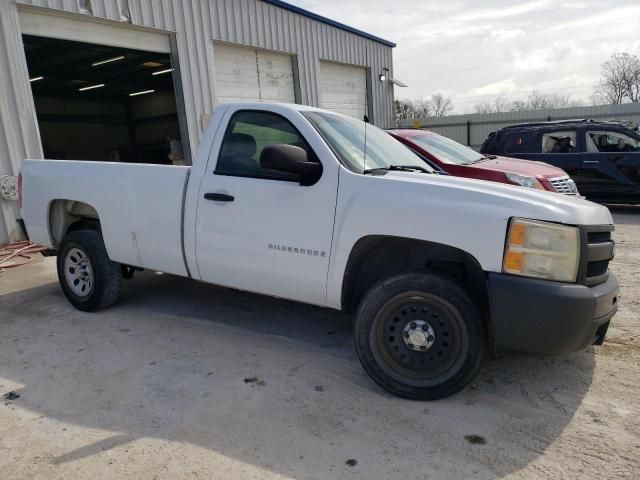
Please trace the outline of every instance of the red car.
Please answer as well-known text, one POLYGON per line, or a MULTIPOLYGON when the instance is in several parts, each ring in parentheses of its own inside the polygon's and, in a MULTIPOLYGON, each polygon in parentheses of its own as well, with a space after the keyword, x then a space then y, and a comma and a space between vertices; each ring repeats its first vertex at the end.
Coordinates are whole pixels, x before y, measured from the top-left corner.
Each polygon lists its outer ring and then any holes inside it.
POLYGON ((419 129, 390 129, 388 133, 411 149, 432 166, 454 176, 478 179, 528 187, 577 196, 578 192, 575 184, 564 170, 545 163, 481 154, 470 148, 433 132, 419 129))

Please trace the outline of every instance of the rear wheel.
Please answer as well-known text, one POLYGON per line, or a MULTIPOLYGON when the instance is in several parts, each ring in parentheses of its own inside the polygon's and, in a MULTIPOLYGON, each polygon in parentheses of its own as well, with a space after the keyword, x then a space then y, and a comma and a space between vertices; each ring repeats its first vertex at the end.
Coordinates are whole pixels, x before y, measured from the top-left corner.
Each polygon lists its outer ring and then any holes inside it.
POLYGON ((372 287, 361 302, 355 322, 355 340, 357 353, 365 370, 374 381, 393 394, 407 398, 432 400, 452 395, 466 386, 480 370, 486 352, 486 334, 482 319, 477 309, 466 293, 456 282, 435 274, 409 273, 395 276, 385 280, 372 287))
POLYGON ((68 300, 77 308, 84 311, 93 311, 108 307, 116 301, 120 294, 122 281, 122 267, 109 259, 100 233, 93 230, 81 230, 67 234, 61 243, 57 259, 58 278, 63 291, 68 300))

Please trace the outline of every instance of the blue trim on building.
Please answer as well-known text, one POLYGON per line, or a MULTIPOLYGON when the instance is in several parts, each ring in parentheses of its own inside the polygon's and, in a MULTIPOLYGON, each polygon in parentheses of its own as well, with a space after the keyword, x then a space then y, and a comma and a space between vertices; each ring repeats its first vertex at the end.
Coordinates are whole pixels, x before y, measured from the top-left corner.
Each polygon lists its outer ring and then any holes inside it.
POLYGON ((340 29, 363 37, 393 48, 397 46, 395 43, 389 41, 362 31, 320 15, 290 4, 280 0, 261 0, 264 2, 312 19, 340 29))

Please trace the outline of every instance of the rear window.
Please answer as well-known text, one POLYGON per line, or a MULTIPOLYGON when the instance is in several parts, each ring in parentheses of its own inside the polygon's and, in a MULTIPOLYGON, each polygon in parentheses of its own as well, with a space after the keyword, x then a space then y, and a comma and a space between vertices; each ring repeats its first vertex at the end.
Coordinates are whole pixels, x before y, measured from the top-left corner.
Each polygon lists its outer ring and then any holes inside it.
POLYGON ((483 155, 466 146, 440 135, 431 133, 429 134, 421 134, 410 137, 409 141, 413 142, 442 161, 449 164, 467 164, 475 162, 482 159, 483 155))

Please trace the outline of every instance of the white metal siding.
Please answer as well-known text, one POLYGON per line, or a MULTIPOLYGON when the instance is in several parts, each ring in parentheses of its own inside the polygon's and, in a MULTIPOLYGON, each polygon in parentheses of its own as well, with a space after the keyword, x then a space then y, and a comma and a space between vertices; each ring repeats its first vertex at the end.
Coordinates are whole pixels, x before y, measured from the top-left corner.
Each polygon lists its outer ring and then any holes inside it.
MULTIPOLYGON (((204 119, 213 112, 215 91, 214 41, 240 44, 295 55, 299 86, 299 101, 304 104, 319 105, 319 75, 320 59, 369 67, 373 110, 369 115, 375 124, 383 127, 392 126, 393 87, 387 82, 379 82, 378 77, 383 68, 389 68, 393 77, 392 47, 258 0, 0 0, 0 174, 16 175, 24 158, 43 158, 18 21, 18 9, 61 14, 71 18, 116 24, 131 29, 152 29, 157 33, 167 32, 175 34, 180 64, 185 108, 191 151, 195 152, 203 133, 204 119)), ((16 222, 18 212, 16 202, 0 200, 0 242, 17 235, 16 222)))
POLYGON ((367 113, 367 81, 366 76, 367 72, 366 68, 356 66, 339 64, 331 62, 323 61, 320 66, 320 106, 327 109, 362 120, 367 113))
POLYGON ((214 48, 215 86, 216 99, 218 103, 233 101, 262 101, 295 103, 295 92, 292 59, 291 55, 232 45, 216 44, 214 48))

